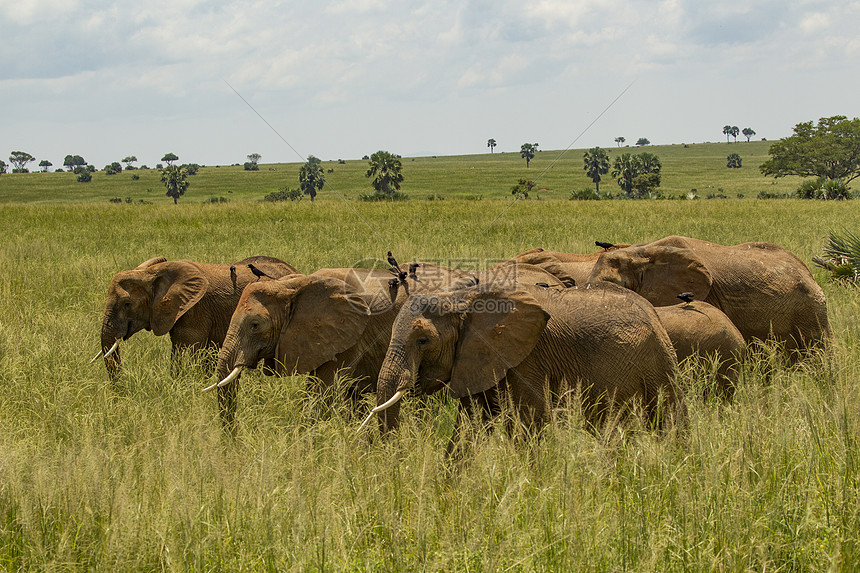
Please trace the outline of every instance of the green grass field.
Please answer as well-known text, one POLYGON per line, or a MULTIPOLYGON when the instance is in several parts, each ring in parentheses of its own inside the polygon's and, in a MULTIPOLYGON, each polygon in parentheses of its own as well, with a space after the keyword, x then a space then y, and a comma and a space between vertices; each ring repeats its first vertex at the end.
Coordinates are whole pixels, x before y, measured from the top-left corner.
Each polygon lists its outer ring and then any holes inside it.
MULTIPOLYGON (((572 149, 568 151, 540 151, 527 169, 519 153, 500 153, 476 155, 406 158, 402 159, 404 179, 403 190, 413 200, 424 200, 429 196, 448 198, 510 198, 510 188, 521 178, 533 179, 537 184, 534 197, 567 199, 571 191, 594 186, 583 172, 583 149, 572 149)), ((777 193, 793 193, 800 180, 792 177, 775 180, 762 176, 758 166, 767 159, 770 142, 708 143, 609 149, 610 159, 622 152, 636 153, 647 151, 659 156, 663 165, 661 189, 665 195, 685 195, 695 189, 698 196, 704 200, 709 193, 754 198, 761 190, 777 193), (738 152, 744 161, 741 169, 726 168, 726 155, 738 152)), ((96 171, 90 184, 77 183, 74 173, 49 173, 5 174, 0 177, 0 202, 76 203, 105 201, 115 197, 158 204, 173 202, 165 194, 159 171, 153 170, 126 171, 113 176, 96 171)), ((191 185, 182 202, 201 202, 221 197, 230 201, 261 200, 267 194, 285 187, 297 188, 300 163, 261 165, 259 171, 244 171, 241 166, 202 167, 196 176, 190 177, 191 185)), ((357 199, 360 194, 373 192, 365 175, 369 162, 361 160, 348 160, 341 164, 336 161, 323 161, 327 184, 317 199, 357 199)), ((608 173, 601 182, 601 191, 618 194, 619 188, 608 173)))
MULTIPOLYGON (((860 559, 860 319, 860 300, 855 289, 822 281, 837 339, 832 364, 812 362, 789 370, 767 353, 749 364, 733 404, 697 399, 706 376, 704 369, 685 368, 679 380, 690 391, 688 432, 660 436, 628 427, 595 435, 585 430, 577 410, 561 411, 540 436, 525 439, 500 431, 480 437, 462 463, 444 459, 456 408, 440 396, 424 405, 410 399, 404 406, 402 430, 386 441, 355 433, 362 417, 337 397, 308 395, 302 376, 282 379, 243 374, 236 441, 222 438, 214 396, 199 391, 211 381, 195 362, 171 377, 168 338, 139 332, 123 348, 125 377, 111 385, 101 363, 86 365, 99 348, 99 326, 111 275, 155 255, 225 263, 256 254, 276 255, 307 272, 323 266, 346 266, 391 250, 401 259, 465 260, 475 266, 537 246, 574 252, 594 251, 593 241, 638 242, 681 233, 729 244, 752 240, 777 241, 808 262, 823 247, 828 227, 853 229, 860 214, 857 202, 758 201, 752 198, 768 181, 757 174, 757 159, 738 173, 726 168, 695 174, 719 154, 699 145, 661 152, 668 186, 673 161, 683 187, 719 186, 746 199, 686 201, 469 201, 452 198, 475 193, 502 198, 521 171, 504 156, 405 160, 406 190, 415 200, 387 205, 335 200, 327 190, 318 202, 267 204, 257 201, 298 165, 251 173, 228 167, 203 169, 177 207, 165 196, 158 180, 138 181, 144 190, 120 191, 97 172, 90 186, 69 182, 71 174, 0 175, 0 269, 0 570, 207 571, 852 571, 860 559), (127 195, 154 205, 111 205, 107 198, 127 195), (202 204, 227 188, 235 190, 228 204, 202 204), (444 192, 450 200, 426 202, 421 195, 444 192)), ((572 153, 545 174, 546 200, 584 185, 580 153, 572 153), (570 182, 560 175, 562 161, 568 161, 570 182)), ((331 185, 350 199, 367 190, 363 161, 334 166, 331 185)), ((551 162, 543 151, 528 172, 537 173, 551 162)), ((735 146, 710 144, 722 154, 735 146)))

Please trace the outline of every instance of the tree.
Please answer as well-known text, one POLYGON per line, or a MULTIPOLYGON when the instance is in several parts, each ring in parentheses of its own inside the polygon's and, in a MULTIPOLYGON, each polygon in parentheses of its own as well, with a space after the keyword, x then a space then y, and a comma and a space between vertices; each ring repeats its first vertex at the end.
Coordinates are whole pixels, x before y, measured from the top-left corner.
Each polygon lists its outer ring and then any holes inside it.
POLYGON ((732 153, 727 156, 727 168, 742 168, 742 160, 741 156, 737 153, 732 153))
POLYGON ((488 138, 487 146, 491 149, 491 153, 493 153, 493 151, 497 144, 496 140, 492 138, 490 138, 489 140, 488 138))
POLYGON ((133 169, 134 169, 133 164, 137 162, 139 160, 133 155, 129 155, 131 156, 127 156, 120 161, 125 164, 126 164, 126 170, 133 169))
POLYGON ((530 160, 534 158, 536 150, 536 145, 531 143, 524 143, 521 147, 521 157, 526 159, 528 169, 530 160))
POLYGON ((314 156, 309 155, 306 163, 300 168, 299 177, 300 188, 305 195, 309 195, 313 202, 318 191, 322 189, 325 183, 325 179, 321 165, 321 160, 314 156))
POLYGON ((37 158, 26 152, 20 151, 12 151, 9 159, 13 166, 13 173, 27 173, 26 165, 37 158))
POLYGON ((599 147, 595 147, 585 152, 584 157, 584 169, 587 175, 595 184, 597 193, 599 193, 599 183, 601 179, 601 175, 607 174, 610 168, 609 159, 607 152, 599 147))
POLYGON ((386 151, 381 150, 372 154, 369 159, 369 168, 366 173, 366 177, 371 178, 371 185, 377 192, 388 196, 392 196, 401 188, 401 184, 404 178, 401 172, 402 168, 402 164, 400 160, 400 156, 392 154, 386 151))
POLYGON ((255 171, 259 170, 258 163, 262 156, 258 153, 252 153, 247 156, 248 162, 244 162, 244 170, 251 171, 255 171))
POLYGON ((812 121, 797 124, 794 128, 794 134, 771 145, 769 151, 771 158, 759 167, 763 174, 776 178, 792 175, 822 178, 826 180, 842 179, 846 184, 860 175, 860 119, 856 118, 849 120, 844 116, 835 116, 827 118, 821 118, 816 126, 812 121))
POLYGON ((612 176, 616 178, 618 184, 626 194, 630 195, 632 191, 633 180, 636 175, 636 163, 633 157, 630 153, 624 153, 615 158, 612 171, 612 176))
POLYGON ((648 194, 655 188, 659 186, 661 181, 660 173, 661 169, 661 162, 655 154, 645 152, 635 156, 628 153, 623 154, 615 158, 612 174, 616 178, 619 185, 629 197, 642 197, 648 194))
POLYGON ((614 140, 618 147, 620 147, 626 140, 624 137, 620 136, 618 138, 617 136, 614 140))
POLYGON ((168 167, 172 166, 173 162, 178 160, 179 158, 178 156, 173 153, 166 153, 160 160, 166 163, 167 163, 168 167))
POLYGON ((650 145, 650 141, 646 138, 643 137, 638 139, 635 145, 638 146, 645 146, 650 145))
POLYGON ((727 143, 731 143, 729 141, 729 136, 731 135, 732 127, 731 125, 725 125, 722 131, 724 135, 726 135, 727 139, 727 143))
POLYGON ((70 171, 75 171, 76 168, 86 166, 87 164, 84 158, 79 155, 66 155, 64 159, 63 165, 70 171))
POLYGON ((45 159, 40 162, 39 165, 42 169, 43 172, 48 172, 48 168, 52 166, 51 162, 45 159))
POLYGON ((748 144, 752 136, 756 135, 756 132, 752 129, 748 127, 746 127, 742 129, 741 133, 745 136, 748 144))
POLYGON ((122 172, 122 167, 119 162, 113 162, 110 164, 105 166, 104 171, 106 175, 114 175, 122 172))
POLYGON ((179 166, 170 165, 163 169, 161 179, 167 189, 166 195, 173 198, 175 204, 178 204, 178 198, 184 194, 189 185, 187 172, 179 166))
POLYGON ((660 173, 662 166, 660 161, 657 155, 648 152, 644 152, 634 157, 636 164, 636 171, 641 174, 650 173, 660 173))
POLYGON ((7 165, 4 161, 0 160, 0 174, 5 174, 8 166, 7 165))
POLYGON ((537 185, 534 181, 520 178, 517 184, 513 186, 511 191, 516 199, 527 199, 530 191, 537 185))
POLYGON ((730 135, 733 137, 735 144, 737 136, 740 132, 739 128, 736 126, 732 126, 730 129, 730 135))
POLYGON ((77 176, 77 181, 83 183, 89 183, 92 179, 92 173, 95 169, 89 165, 79 165, 74 167, 74 172, 77 176))

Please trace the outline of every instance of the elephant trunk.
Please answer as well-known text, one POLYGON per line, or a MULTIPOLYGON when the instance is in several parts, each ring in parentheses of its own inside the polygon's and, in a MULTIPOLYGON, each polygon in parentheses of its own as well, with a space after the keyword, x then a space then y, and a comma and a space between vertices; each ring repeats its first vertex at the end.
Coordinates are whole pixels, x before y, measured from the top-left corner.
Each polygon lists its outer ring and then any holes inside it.
POLYGON ((119 341, 122 340, 124 333, 119 332, 111 318, 110 314, 106 313, 102 326, 101 333, 101 356, 103 356, 110 381, 115 381, 119 376, 121 368, 121 358, 118 346, 119 341))
POLYGON ((406 391, 414 386, 417 373, 417 369, 410 366, 404 346, 397 344, 390 348, 381 367, 377 385, 377 406, 374 410, 378 413, 382 432, 386 432, 397 428, 399 424, 399 414, 400 406, 399 399, 393 399, 397 396, 402 396, 406 391))
POLYGON ((226 335, 224 343, 219 353, 216 369, 217 382, 203 391, 218 388, 219 413, 223 426, 229 434, 234 435, 236 431, 235 416, 239 380, 239 374, 243 367, 243 359, 239 347, 239 338, 236 331, 231 328, 226 335))

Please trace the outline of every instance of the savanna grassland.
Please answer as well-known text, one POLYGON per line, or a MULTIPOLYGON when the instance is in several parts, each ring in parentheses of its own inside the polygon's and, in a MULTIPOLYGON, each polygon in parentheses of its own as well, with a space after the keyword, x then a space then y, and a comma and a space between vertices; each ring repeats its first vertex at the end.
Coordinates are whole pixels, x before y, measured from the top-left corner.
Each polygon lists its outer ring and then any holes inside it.
MULTIPOLYGON (((754 172, 744 188, 729 186, 736 169, 674 176, 662 152, 666 186, 678 176, 677 191, 715 186, 745 199, 682 201, 550 201, 586 184, 577 152, 563 178, 560 162, 547 172, 541 201, 511 201, 509 188, 524 167, 504 166, 502 175, 474 175, 469 185, 453 186, 463 173, 490 169, 497 157, 478 156, 476 165, 444 158, 454 173, 436 173, 431 158, 404 161, 405 189, 414 199, 392 204, 345 202, 326 190, 315 203, 259 203, 262 194, 294 182, 275 182, 282 169, 249 174, 271 178, 271 188, 252 189, 234 182, 249 176, 239 168, 204 168, 176 207, 156 179, 148 183, 152 204, 109 204, 109 197, 140 197, 118 188, 73 183, 70 174, 32 174, 33 181, 67 177, 63 185, 23 188, 26 175, 0 175, 0 437, 0 570, 349 571, 851 571, 860 560, 860 322, 857 290, 818 278, 825 290, 836 338, 831 361, 819 357, 789 369, 767 348, 747 364, 735 400, 731 404, 700 398, 708 379, 708 365, 686 366, 678 375, 689 396, 687 429, 660 435, 629 425, 588 432, 576 407, 561 409, 540 435, 481 434, 461 461, 445 459, 444 448, 454 422, 455 406, 443 396, 405 402, 401 429, 389 439, 355 431, 363 416, 335 394, 320 397, 306 392, 304 377, 270 378, 253 371, 242 377, 236 440, 222 436, 215 397, 199 391, 212 380, 201 363, 189 359, 175 376, 170 373, 168 338, 139 332, 123 348, 124 377, 111 385, 101 363, 86 364, 99 348, 99 326, 111 275, 156 255, 226 263, 257 253, 278 256, 307 272, 323 266, 346 266, 393 251, 400 259, 433 259, 478 265, 537 246, 573 252, 592 252, 594 239, 633 243, 679 233, 730 244, 752 240, 777 241, 807 262, 821 250, 828 227, 853 229, 860 216, 860 203, 752 199, 771 182, 754 172), (208 204, 205 188, 229 203, 208 204), (445 195, 445 201, 424 201, 424 193, 445 195), (455 198, 483 194, 482 202, 455 198)), ((350 197, 369 190, 365 179, 361 188, 330 180, 336 191, 350 197)), ((346 163, 363 180, 363 161, 346 163)), ((784 193, 798 183, 779 180, 784 193)))

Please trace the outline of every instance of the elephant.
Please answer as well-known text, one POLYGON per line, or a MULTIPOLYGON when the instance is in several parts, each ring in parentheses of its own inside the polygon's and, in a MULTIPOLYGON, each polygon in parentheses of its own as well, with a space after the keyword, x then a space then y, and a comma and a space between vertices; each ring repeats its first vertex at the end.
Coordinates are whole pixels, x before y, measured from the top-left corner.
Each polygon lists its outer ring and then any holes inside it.
POLYGON ((692 356, 700 356, 718 360, 716 394, 726 398, 732 398, 736 387, 746 347, 744 339, 739 330, 724 313, 712 305, 702 301, 692 301, 671 306, 655 307, 655 311, 668 334, 680 363, 692 356))
MULTIPOLYGON (((604 251, 582 254, 546 250, 542 248, 537 248, 518 254, 513 260, 538 266, 557 276, 568 286, 583 285, 587 282, 595 263, 604 251)), ((627 244, 611 245, 608 251, 631 246, 627 244)))
POLYGON ((376 269, 321 269, 311 275, 290 277, 247 286, 239 301, 219 355, 216 371, 219 381, 204 390, 218 389, 220 414, 226 428, 234 429, 238 377, 244 368, 255 368, 260 360, 273 360, 277 374, 313 374, 323 387, 332 387, 338 375, 354 379, 347 393, 354 398, 375 389, 377 377, 390 341, 392 322, 409 294, 436 292, 444 287, 453 288, 481 283, 495 284, 500 288, 511 288, 519 280, 561 285, 553 276, 531 265, 511 265, 505 268, 482 272, 459 271, 422 263, 414 275, 405 279, 407 286, 403 289, 391 271, 376 269))
POLYGON ((657 306, 668 306, 677 303, 677 294, 686 291, 693 293, 696 299, 710 303, 726 314, 748 343, 753 339, 779 341, 794 359, 800 351, 832 341, 833 334, 828 320, 825 295, 803 262, 788 250, 771 243, 753 242, 730 246, 723 246, 702 240, 679 236, 671 236, 654 242, 601 253, 588 280, 592 283, 611 282, 635 291, 657 306))
MULTIPOLYGON (((670 416, 683 414, 683 398, 673 383, 677 362, 671 342, 651 305, 633 292, 608 283, 586 287, 550 288, 524 285, 513 291, 486 286, 433 295, 414 295, 407 300, 395 319, 390 343, 377 382, 377 404, 365 424, 377 413, 383 433, 398 427, 400 399, 408 390, 429 394, 446 387, 449 393, 460 401, 460 412, 468 415, 477 404, 486 420, 498 414, 501 401, 510 401, 527 427, 541 427, 564 391, 580 387, 587 420, 597 426, 612 409, 640 401, 649 417, 660 424, 660 394, 670 416)), ((448 448, 456 441, 456 429, 448 448)))
POLYGON ((199 349, 210 345, 219 347, 224 339, 233 311, 245 286, 259 280, 247 265, 252 264, 268 276, 276 278, 298 272, 295 268, 279 259, 265 256, 247 258, 232 265, 199 263, 186 260, 169 261, 163 257, 155 257, 144 262, 134 269, 118 272, 110 283, 101 330, 101 351, 91 362, 103 356, 110 379, 116 379, 120 371, 121 363, 118 345, 142 329, 150 330, 157 336, 170 333, 173 359, 182 349, 199 349))

